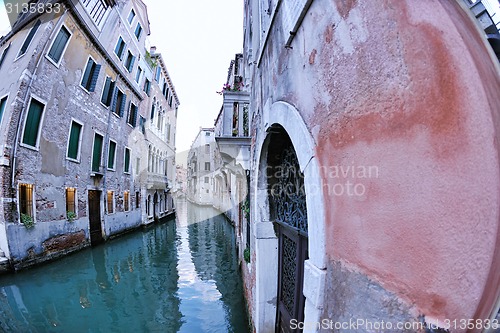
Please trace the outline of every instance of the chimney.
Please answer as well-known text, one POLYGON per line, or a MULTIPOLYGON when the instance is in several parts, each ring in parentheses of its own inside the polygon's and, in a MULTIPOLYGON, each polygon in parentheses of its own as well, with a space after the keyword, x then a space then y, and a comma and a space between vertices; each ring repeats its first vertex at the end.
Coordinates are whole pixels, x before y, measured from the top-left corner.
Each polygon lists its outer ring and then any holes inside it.
POLYGON ((156 46, 151 46, 150 49, 150 53, 151 55, 155 54, 156 50, 156 46))

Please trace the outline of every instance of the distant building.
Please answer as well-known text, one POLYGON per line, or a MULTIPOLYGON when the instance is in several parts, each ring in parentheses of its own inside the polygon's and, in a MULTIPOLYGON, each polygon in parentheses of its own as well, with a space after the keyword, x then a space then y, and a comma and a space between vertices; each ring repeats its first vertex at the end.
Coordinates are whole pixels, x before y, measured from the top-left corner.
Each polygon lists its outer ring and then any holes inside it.
POLYGON ((0 173, 3 184, 0 188, 0 249, 15 267, 22 267, 76 250, 160 218, 172 207, 168 193, 175 179, 175 162, 174 151, 176 122, 179 100, 160 54, 145 52, 145 41, 150 32, 146 6, 141 0, 123 1, 39 1, 59 9, 41 14, 21 15, 13 26, 11 32, 0 40, 0 173))
POLYGON ((213 128, 201 128, 193 143, 188 153, 187 166, 187 199, 195 203, 202 205, 214 205, 214 200, 213 194, 214 192, 214 180, 213 176, 215 156, 214 154, 216 146, 213 128))

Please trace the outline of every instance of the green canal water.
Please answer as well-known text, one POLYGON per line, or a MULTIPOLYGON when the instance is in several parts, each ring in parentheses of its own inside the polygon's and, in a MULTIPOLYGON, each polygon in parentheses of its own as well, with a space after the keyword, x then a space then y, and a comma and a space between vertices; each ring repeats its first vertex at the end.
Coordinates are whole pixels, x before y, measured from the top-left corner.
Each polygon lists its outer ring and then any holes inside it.
POLYGON ((147 230, 135 232, 96 247, 87 249, 54 262, 14 274, 0 277, 0 331, 9 332, 195 332, 249 332, 241 278, 238 268, 233 227, 221 216, 210 217, 200 222, 200 216, 214 216, 210 208, 202 208, 180 201, 177 206, 177 218, 147 230))

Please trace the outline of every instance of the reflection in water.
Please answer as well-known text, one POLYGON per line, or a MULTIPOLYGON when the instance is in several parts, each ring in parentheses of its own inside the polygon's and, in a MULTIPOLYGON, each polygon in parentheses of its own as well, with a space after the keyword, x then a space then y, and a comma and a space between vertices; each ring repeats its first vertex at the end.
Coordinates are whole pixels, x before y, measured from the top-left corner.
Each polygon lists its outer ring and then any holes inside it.
POLYGON ((180 332, 248 332, 248 321, 245 308, 242 283, 237 263, 234 232, 230 224, 221 216, 214 217, 214 210, 210 208, 204 208, 184 202, 177 203, 178 221, 178 231, 181 237, 182 244, 179 248, 179 296, 181 300, 181 313, 191 313, 192 318, 186 318, 180 332))
MULTIPOLYGON (((133 233, 94 248, 85 250, 51 263, 15 274, 0 277, 0 331, 11 332, 183 332, 248 332, 241 279, 237 269, 233 233, 229 224, 219 217, 195 224, 189 222, 186 202, 177 204, 179 215, 177 224, 171 221, 143 232, 133 233)), ((189 213, 201 214, 199 210, 189 207, 189 213)))

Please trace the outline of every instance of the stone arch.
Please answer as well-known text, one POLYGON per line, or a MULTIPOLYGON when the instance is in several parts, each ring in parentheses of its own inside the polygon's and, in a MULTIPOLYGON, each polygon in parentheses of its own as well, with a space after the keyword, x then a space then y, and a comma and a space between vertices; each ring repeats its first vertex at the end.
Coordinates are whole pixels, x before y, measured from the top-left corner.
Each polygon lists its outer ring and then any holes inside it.
POLYGON ((304 181, 306 197, 309 243, 308 248, 309 258, 305 263, 303 293, 306 298, 305 309, 305 322, 319 322, 323 303, 326 270, 324 201, 318 162, 315 156, 315 141, 298 111, 291 105, 285 102, 275 102, 270 108, 267 104, 263 111, 263 121, 266 130, 257 139, 256 150, 257 161, 256 180, 253 185, 253 209, 256 221, 254 225, 256 265, 256 318, 255 323, 257 331, 274 331, 276 319, 276 305, 277 285, 268 281, 275 281, 277 276, 278 248, 278 242, 271 220, 268 195, 268 155, 273 127, 279 126, 286 132, 296 153, 300 169, 304 175, 304 181))

